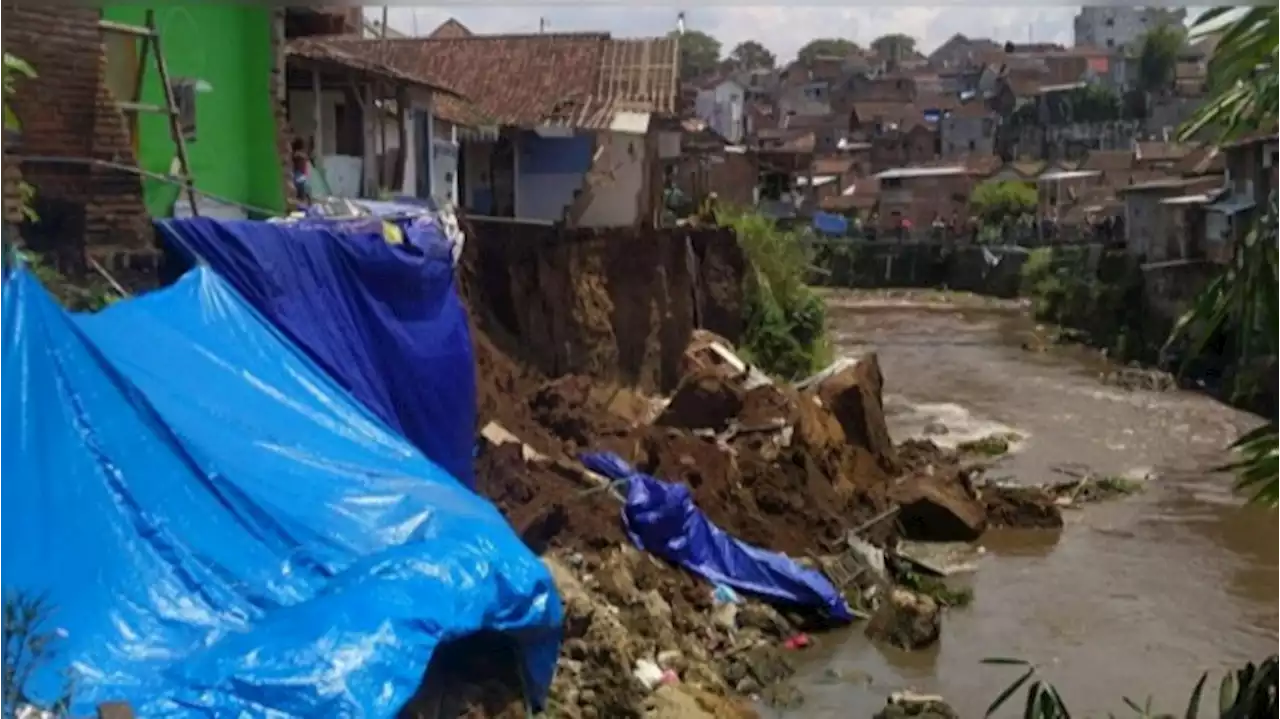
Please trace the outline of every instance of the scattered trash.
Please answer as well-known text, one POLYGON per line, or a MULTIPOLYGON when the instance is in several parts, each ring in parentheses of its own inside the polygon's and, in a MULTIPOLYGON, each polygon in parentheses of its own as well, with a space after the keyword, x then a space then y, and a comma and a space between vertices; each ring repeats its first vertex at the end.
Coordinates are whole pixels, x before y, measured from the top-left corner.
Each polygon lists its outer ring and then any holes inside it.
POLYGON ((809 647, 812 641, 808 634, 803 633, 799 633, 787 639, 784 643, 784 647, 789 650, 797 650, 809 647))
POLYGON ((636 661, 633 675, 647 690, 651 691, 663 682, 665 672, 655 663, 647 659, 640 659, 636 661))

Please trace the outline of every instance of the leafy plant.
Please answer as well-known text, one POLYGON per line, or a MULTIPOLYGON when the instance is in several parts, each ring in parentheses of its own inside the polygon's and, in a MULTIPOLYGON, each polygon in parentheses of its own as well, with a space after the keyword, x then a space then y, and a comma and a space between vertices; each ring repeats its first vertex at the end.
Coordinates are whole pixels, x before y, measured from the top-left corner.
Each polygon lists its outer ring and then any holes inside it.
POLYGON ((5 596, 3 606, 3 712, 5 717, 13 717, 22 706, 35 706, 58 717, 68 716, 72 694, 72 686, 69 680, 60 696, 49 707, 42 707, 38 701, 28 695, 28 685, 33 674, 56 657, 56 643, 60 637, 57 630, 49 631, 45 628, 52 609, 42 597, 19 593, 5 596))
POLYGON ((831 358, 825 331, 825 306, 822 299, 804 283, 811 265, 810 249, 794 233, 780 230, 772 220, 760 214, 723 208, 717 214, 717 223, 734 229, 750 268, 746 282, 746 300, 744 336, 740 348, 746 358, 768 373, 787 378, 802 377, 820 368, 831 358))
MULTIPOLYGON (((1255 717, 1277 716, 1277 680, 1280 676, 1277 656, 1273 655, 1257 666, 1251 662, 1222 676, 1218 693, 1218 716, 1222 719, 1251 719, 1255 717)), ((987 710, 986 716, 991 717, 1025 688, 1022 719, 1070 719, 1071 714, 1056 687, 1038 677, 1038 667, 1025 660, 1013 658, 987 658, 982 664, 1022 667, 1023 673, 1000 693, 987 710)), ((1193 688, 1184 713, 1186 719, 1197 719, 1202 708, 1204 691, 1210 674, 1204 673, 1193 688)), ((1140 704, 1127 696, 1121 699, 1134 716, 1145 719, 1168 715, 1155 712, 1150 697, 1140 704)))
POLYGON ((1277 117, 1277 30, 1280 13, 1276 6, 1261 6, 1256 8, 1222 7, 1211 9, 1198 17, 1192 28, 1192 37, 1198 39, 1218 35, 1218 41, 1208 64, 1209 99, 1179 131, 1179 140, 1188 140, 1208 128, 1219 128, 1219 141, 1228 142, 1246 132, 1258 130, 1274 130, 1277 117))
POLYGON ((15 91, 17 77, 35 78, 36 74, 34 69, 24 60, 5 51, 3 55, 3 91, 4 95, 3 114, 3 126, 5 131, 16 131, 20 129, 20 121, 10 104, 10 99, 15 91))
POLYGON ((1178 56, 1186 40, 1186 32, 1180 25, 1164 24, 1151 29, 1143 38, 1138 56, 1138 85, 1147 92, 1155 92, 1167 89, 1173 83, 1178 56))
POLYGON ((970 208, 982 221, 984 225, 997 225, 1035 212, 1038 200, 1035 188, 1028 183, 1016 181, 988 181, 977 186, 973 191, 969 200, 970 208))

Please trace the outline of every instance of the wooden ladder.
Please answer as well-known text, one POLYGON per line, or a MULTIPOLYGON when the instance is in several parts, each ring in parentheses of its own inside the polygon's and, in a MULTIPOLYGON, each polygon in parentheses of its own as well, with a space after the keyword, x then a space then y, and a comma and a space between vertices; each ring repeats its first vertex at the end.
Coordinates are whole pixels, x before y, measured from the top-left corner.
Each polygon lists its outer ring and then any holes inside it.
POLYGON ((132 98, 128 100, 117 100, 116 104, 122 111, 135 115, 140 112, 162 113, 168 116, 171 136, 175 145, 180 168, 180 179, 191 207, 191 216, 198 216, 197 196, 190 168, 185 140, 180 123, 179 113, 173 88, 171 84, 162 50, 160 34, 156 29, 154 10, 147 10, 143 27, 104 20, 98 21, 102 31, 142 38, 142 44, 132 98), (154 52, 155 62, 165 101, 163 106, 140 102, 148 58, 150 52, 154 52))

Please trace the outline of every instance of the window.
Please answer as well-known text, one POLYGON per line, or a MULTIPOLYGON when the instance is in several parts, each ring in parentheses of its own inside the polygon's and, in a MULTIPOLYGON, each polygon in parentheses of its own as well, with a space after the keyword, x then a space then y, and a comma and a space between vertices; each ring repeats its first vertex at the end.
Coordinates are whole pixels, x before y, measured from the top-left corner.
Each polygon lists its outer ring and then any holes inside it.
POLYGON ((1114 18, 1109 17, 1104 20, 1104 25, 1109 28, 1114 27, 1115 23, 1114 18))
POLYGON ((191 142, 197 140, 197 122, 196 103, 199 81, 193 78, 170 78, 170 86, 177 112, 177 121, 184 140, 191 142))
POLYGON ((994 134, 994 121, 990 118, 984 118, 982 121, 981 129, 983 136, 989 136, 994 134))
POLYGON ((976 150, 976 142, 972 140, 971 139, 968 143, 968 148, 971 152, 976 150))
POLYGON ((1110 48, 1114 48, 1115 46, 1115 40, 1112 38, 1107 38, 1106 43, 1107 47, 1110 48))
POLYGON ((888 189, 901 189, 903 185, 902 178, 885 178, 881 183, 883 188, 888 189))

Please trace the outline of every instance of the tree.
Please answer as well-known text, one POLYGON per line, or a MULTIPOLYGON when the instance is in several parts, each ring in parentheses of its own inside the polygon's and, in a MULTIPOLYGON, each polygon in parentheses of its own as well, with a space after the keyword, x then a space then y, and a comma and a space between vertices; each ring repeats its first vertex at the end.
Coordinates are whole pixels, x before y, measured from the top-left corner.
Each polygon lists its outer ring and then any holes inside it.
POLYGON ((738 69, 746 70, 759 69, 772 69, 776 63, 776 56, 760 43, 752 39, 738 44, 730 53, 728 60, 738 69))
POLYGON ((843 58, 860 49, 855 42, 841 38, 821 38, 810 41, 797 52, 797 60, 803 64, 808 64, 820 57, 838 57, 843 58))
POLYGON ((1034 213, 1037 206, 1037 193, 1034 187, 1025 182, 1013 181, 988 181, 977 186, 971 194, 969 205, 974 214, 981 219, 984 225, 998 225, 1007 220, 1015 219, 1022 215, 1034 213))
POLYGON ((875 39, 871 44, 871 49, 882 58, 899 60, 907 58, 915 54, 916 50, 916 39, 901 33, 891 33, 875 39))
MULTIPOLYGON (((1257 222, 1235 248, 1233 261, 1208 285, 1176 325, 1166 346, 1182 340, 1191 344, 1187 360, 1204 352, 1213 338, 1225 334, 1234 337, 1231 357, 1237 369, 1233 391, 1245 392, 1257 378, 1259 362, 1273 362, 1277 354, 1277 299, 1280 271, 1277 249, 1277 198, 1274 188, 1268 204, 1260 210, 1257 222)), ((1270 6, 1251 8, 1214 8, 1197 19, 1194 29, 1199 36, 1232 17, 1210 59, 1208 71, 1210 98, 1180 130, 1180 140, 1194 137, 1207 128, 1219 128, 1221 145, 1255 131, 1275 133, 1277 125, 1279 7, 1270 6)), ((1280 496, 1280 431, 1275 419, 1243 436, 1233 445, 1239 459, 1229 467, 1237 473, 1237 489, 1248 494, 1254 502, 1275 507, 1280 496)))
POLYGON ((1182 27, 1174 24, 1164 24, 1154 28, 1145 35, 1141 42, 1138 61, 1138 86, 1146 92, 1155 92, 1164 90, 1173 85, 1178 57, 1185 44, 1186 34, 1182 27))
POLYGON ((680 34, 676 31, 670 32, 669 37, 679 37, 680 47, 680 75, 682 79, 691 79, 701 77, 714 71, 719 65, 722 47, 720 41, 705 33, 693 29, 680 34))

